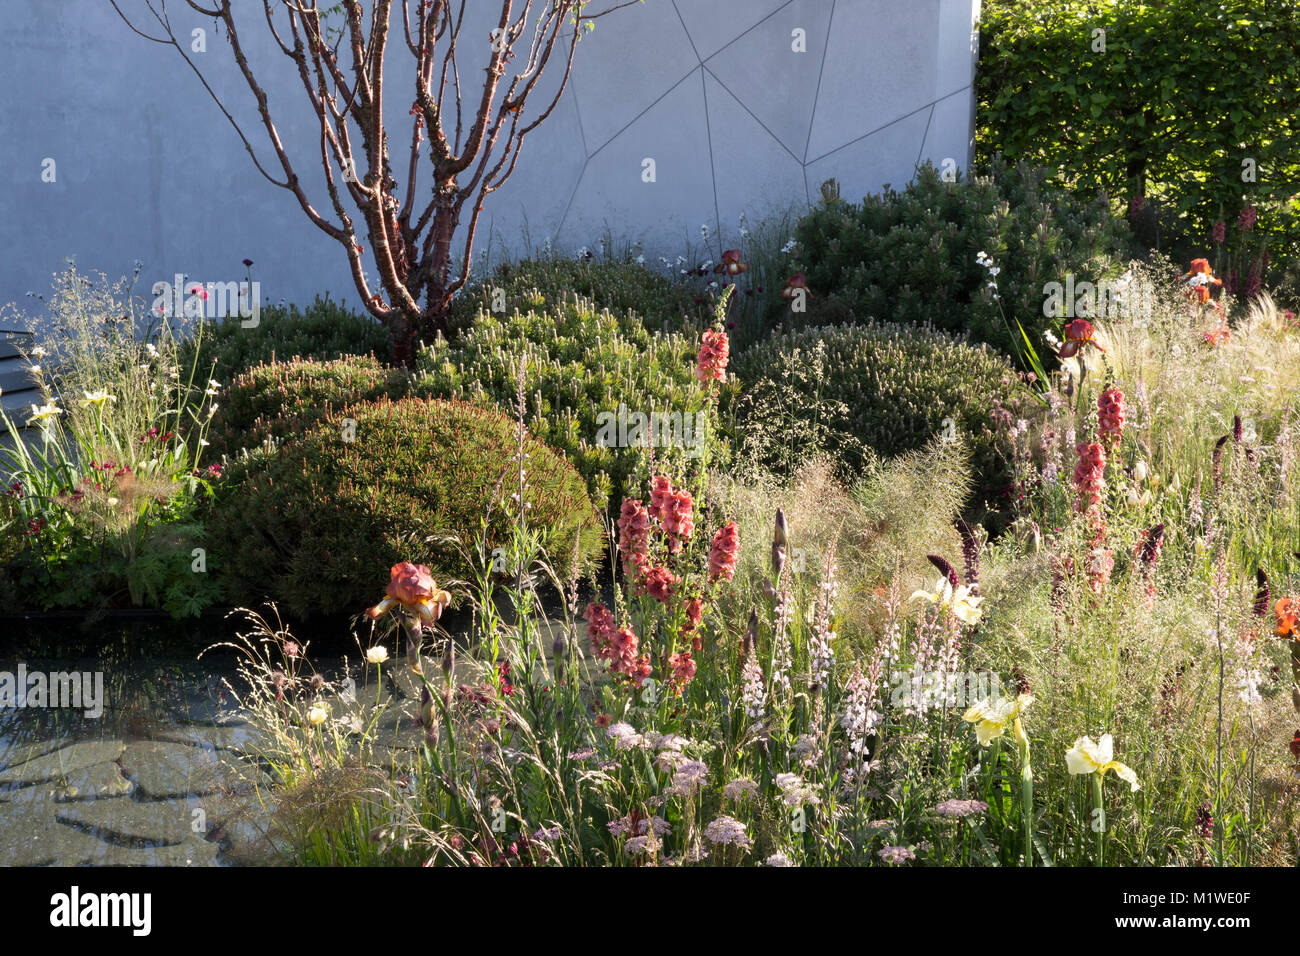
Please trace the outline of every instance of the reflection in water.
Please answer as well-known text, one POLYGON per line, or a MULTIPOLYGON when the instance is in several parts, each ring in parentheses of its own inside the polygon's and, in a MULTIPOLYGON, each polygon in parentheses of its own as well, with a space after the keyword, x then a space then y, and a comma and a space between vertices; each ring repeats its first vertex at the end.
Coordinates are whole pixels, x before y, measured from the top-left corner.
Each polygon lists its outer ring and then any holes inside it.
POLYGON ((0 865, 213 865, 264 860, 273 850, 267 837, 266 782, 255 761, 256 732, 240 713, 222 679, 234 679, 234 658, 209 653, 200 664, 196 654, 215 639, 229 637, 230 627, 221 621, 200 625, 167 621, 98 625, 89 631, 76 625, 52 630, 47 620, 39 625, 5 622, 6 640, 0 650, 0 673, 16 674, 23 663, 28 673, 97 672, 103 675, 103 712, 90 718, 81 707, 0 707, 0 865))

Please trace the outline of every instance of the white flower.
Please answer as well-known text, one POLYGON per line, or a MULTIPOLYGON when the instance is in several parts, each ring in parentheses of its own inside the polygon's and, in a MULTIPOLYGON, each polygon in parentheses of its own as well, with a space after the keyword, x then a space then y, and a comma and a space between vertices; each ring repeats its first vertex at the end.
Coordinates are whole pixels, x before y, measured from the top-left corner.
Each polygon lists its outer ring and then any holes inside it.
POLYGON ((31 404, 32 414, 28 421, 28 425, 39 421, 43 425, 47 425, 49 421, 58 415, 63 414, 63 410, 59 408, 56 404, 51 403, 39 407, 35 404, 31 404))
POLYGON ((1133 792, 1140 788, 1135 772, 1126 765, 1113 759, 1113 735, 1104 733, 1098 742, 1094 743, 1090 737, 1085 736, 1076 740, 1073 747, 1065 754, 1068 772, 1072 775, 1080 775, 1096 773, 1103 777, 1107 771, 1113 770, 1119 778, 1130 784, 1133 792))
POLYGON ((787 254, 793 251, 797 244, 795 239, 791 237, 786 244, 781 247, 780 252, 784 254, 787 254))
POLYGON ((937 603, 949 610, 963 622, 972 625, 978 624, 983 613, 977 608, 984 598, 971 596, 971 586, 962 585, 955 589, 946 578, 941 577, 936 584, 934 593, 918 590, 913 593, 910 600, 923 599, 931 603, 937 603))
POLYGON ((105 390, 98 390, 94 392, 83 391, 84 400, 83 398, 82 405, 88 405, 93 404, 101 407, 105 402, 116 401, 115 397, 110 394, 105 390))
POLYGON ((644 265, 645 261, 645 255, 640 255, 634 260, 637 265, 644 265))
POLYGON ((328 718, 328 713, 324 707, 319 704, 315 704, 309 711, 307 717, 308 721, 314 726, 318 726, 323 723, 328 718))
POLYGON ((367 650, 365 655, 368 663, 378 665, 388 660, 389 656, 387 649, 384 645, 376 645, 367 650))

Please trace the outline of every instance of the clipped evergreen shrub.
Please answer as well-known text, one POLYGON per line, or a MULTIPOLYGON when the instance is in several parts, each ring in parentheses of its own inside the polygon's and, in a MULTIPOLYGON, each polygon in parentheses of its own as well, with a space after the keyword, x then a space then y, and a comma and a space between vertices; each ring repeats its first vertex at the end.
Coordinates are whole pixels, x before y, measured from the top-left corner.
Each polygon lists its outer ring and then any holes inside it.
POLYGON ((993 409, 1015 406, 1017 375, 1008 359, 986 345, 975 345, 925 326, 870 323, 800 330, 776 335, 740 356, 733 367, 745 390, 733 406, 736 450, 741 462, 785 474, 821 450, 837 459, 842 478, 850 482, 875 460, 918 449, 935 439, 959 439, 969 447, 975 476, 975 494, 994 503, 1006 480, 993 409))
POLYGON ((888 189, 859 203, 838 200, 820 203, 796 227, 800 271, 804 271, 812 296, 804 324, 839 322, 846 306, 856 321, 877 320, 909 325, 928 325, 993 345, 1013 355, 1020 347, 1017 318, 1035 344, 1043 340, 1035 333, 1052 327, 1058 336, 1061 320, 1044 317, 1045 284, 1066 281, 1067 273, 1094 282, 1119 274, 1118 258, 1127 250, 1128 226, 1110 211, 1106 198, 1082 199, 1044 182, 1044 173, 1023 165, 1013 167, 995 160, 989 175, 948 182, 927 162, 903 191, 888 189), (990 274, 975 259, 984 251, 1000 270, 996 280, 1002 308, 989 285, 990 274), (834 304, 837 314, 821 315, 818 299, 834 304))
POLYGON ((302 432, 349 404, 383 398, 401 398, 409 387, 409 375, 402 370, 387 368, 372 356, 355 356, 333 361, 294 360, 260 365, 233 378, 218 395, 218 408, 208 432, 208 457, 235 456, 242 448, 255 449, 270 441, 273 445, 302 432))
POLYGON ((709 319, 709 309, 693 290, 667 276, 630 261, 606 261, 549 257, 502 264, 489 279, 469 289, 453 302, 450 324, 454 334, 472 327, 482 313, 493 313, 493 290, 501 290, 505 313, 553 308, 567 297, 579 296, 590 300, 597 309, 607 309, 616 314, 635 313, 649 329, 665 331, 702 327, 709 319))
MULTIPOLYGON (((475 542, 481 535, 488 553, 509 541, 513 510, 509 498, 516 473, 516 423, 501 413, 460 402, 406 399, 353 405, 329 417, 273 454, 248 456, 234 463, 213 507, 209 527, 213 543, 209 557, 237 604, 272 598, 297 615, 365 610, 382 594, 392 565, 405 560, 428 565, 438 580, 472 579, 475 542), (344 417, 355 420, 355 441, 345 440, 341 423, 344 417)), ((564 575, 588 565, 603 549, 603 530, 581 477, 562 455, 529 435, 526 440, 528 524, 539 532, 552 564, 564 575)))
MULTIPOLYGON (((695 427, 695 415, 706 408, 705 395, 694 374, 698 343, 680 334, 649 333, 638 315, 600 310, 588 300, 566 298, 547 307, 501 315, 482 313, 475 325, 450 345, 442 340, 420 351, 413 394, 460 399, 513 411, 518 399, 517 369, 524 358, 523 395, 529 432, 568 455, 584 478, 597 506, 617 508, 626 490, 648 470, 649 450, 644 447, 622 447, 601 441, 601 424, 626 413, 680 415, 681 422, 695 427)), ((690 456, 691 448, 659 446, 652 450, 659 463, 690 456)), ((707 450, 715 464, 726 451, 714 446, 707 450)), ((705 450, 699 430, 689 436, 705 450)))
POLYGON ((369 315, 355 312, 334 301, 327 294, 302 310, 297 306, 262 306, 256 326, 245 328, 238 316, 204 324, 201 337, 193 336, 182 348, 177 360, 182 369, 190 368, 198 351, 198 373, 206 375, 213 362, 217 364, 213 376, 221 382, 272 360, 286 361, 296 358, 326 361, 348 356, 374 354, 381 362, 392 364, 392 355, 388 331, 369 315))

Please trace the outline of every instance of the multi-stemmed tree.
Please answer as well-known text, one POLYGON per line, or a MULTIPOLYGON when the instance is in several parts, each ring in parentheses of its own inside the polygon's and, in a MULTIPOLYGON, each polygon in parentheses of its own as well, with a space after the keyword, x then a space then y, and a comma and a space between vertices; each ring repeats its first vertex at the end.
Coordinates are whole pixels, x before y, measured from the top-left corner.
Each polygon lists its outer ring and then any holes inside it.
POLYGON ((267 97, 247 59, 230 0, 185 0, 189 8, 222 23, 235 60, 251 92, 282 175, 274 175, 260 161, 249 137, 211 86, 172 27, 165 0, 143 0, 161 33, 137 27, 113 0, 118 15, 141 37, 176 48, 233 126, 260 173, 273 184, 291 192, 308 218, 345 249, 355 285, 368 311, 388 327, 398 362, 411 364, 416 339, 446 331, 450 301, 468 279, 477 224, 486 196, 503 185, 517 166, 524 138, 550 115, 567 85, 579 40, 598 17, 643 0, 611 0, 599 12, 586 12, 593 0, 472 0, 501 10, 494 29, 476 45, 462 36, 468 0, 345 0, 323 8, 316 0, 262 0, 265 23, 281 52, 292 61, 320 129, 319 151, 309 161, 321 163, 331 213, 311 201, 294 166, 305 158, 290 155, 277 130, 267 97), (401 97, 401 113, 386 110, 385 68, 394 6, 399 4, 405 47, 414 61, 414 89, 410 104, 401 97), (389 121, 410 123, 408 154, 394 165, 389 121), (553 93, 528 110, 530 98, 547 68, 561 72, 553 93), (486 59, 482 82, 461 79, 472 61, 486 59), (363 265, 369 249, 379 283, 372 288, 363 265), (427 167, 426 192, 419 191, 421 165, 427 167), (452 252, 463 223, 459 258, 452 252))

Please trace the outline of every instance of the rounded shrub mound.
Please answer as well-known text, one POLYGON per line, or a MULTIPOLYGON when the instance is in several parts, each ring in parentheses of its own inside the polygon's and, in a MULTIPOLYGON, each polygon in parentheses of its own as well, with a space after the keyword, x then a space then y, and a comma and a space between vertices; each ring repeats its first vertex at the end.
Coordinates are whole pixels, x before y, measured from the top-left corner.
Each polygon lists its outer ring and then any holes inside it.
POLYGON ((870 323, 807 329, 776 335, 746 352, 733 364, 734 371, 744 384, 744 394, 733 404, 737 451, 744 460, 783 473, 819 450, 834 453, 845 478, 855 477, 874 455, 890 456, 920 448, 935 439, 962 438, 971 450, 977 494, 994 495, 1001 489, 1004 464, 996 446, 997 436, 992 410, 1013 404, 1018 378, 1009 360, 986 345, 974 345, 928 327, 870 323))
POLYGON ((493 313, 493 291, 501 290, 506 312, 549 309, 576 295, 591 301, 597 309, 607 309, 616 314, 635 313, 647 327, 663 332, 704 325, 709 317, 708 304, 701 304, 689 288, 671 278, 630 261, 601 261, 550 257, 503 264, 494 271, 491 277, 454 300, 450 322, 453 333, 469 329, 485 313, 493 313))
MULTIPOLYGON (((1121 272, 1117 258, 1126 252, 1129 240, 1128 225, 1112 213, 1104 196, 1086 202, 1044 182, 1044 172, 994 161, 990 175, 947 183, 928 162, 902 192, 890 189, 856 203, 837 201, 823 203, 806 215, 795 229, 800 265, 812 294, 811 305, 824 298, 849 307, 858 322, 871 319, 930 326, 994 345, 1010 354, 1018 354, 1023 346, 1014 322, 1018 319, 1034 343, 1042 343, 1041 330, 1058 329, 1063 320, 1044 316, 1045 284, 1066 283, 1068 274, 1095 283, 1121 272), (990 275, 976 259, 981 251, 991 257, 997 269, 997 299, 989 285, 990 275)), ((814 322, 839 321, 809 307, 808 315, 814 322)))
POLYGON ((391 346, 387 330, 369 315, 354 312, 326 296, 317 298, 305 310, 295 306, 263 306, 256 326, 245 328, 241 319, 234 317, 204 325, 201 335, 189 339, 178 358, 180 368, 189 368, 197 356, 199 373, 206 376, 215 361, 214 377, 220 382, 270 361, 298 358, 326 361, 352 355, 374 354, 381 362, 392 363, 391 346))
POLYGON ((408 389, 409 375, 400 370, 387 368, 371 355, 324 362, 298 359, 261 365, 233 378, 217 398, 217 409, 207 435, 210 456, 235 456, 242 448, 257 449, 269 441, 274 444, 304 432, 346 405, 383 398, 401 398, 408 389))
MULTIPOLYGON (((449 345, 443 339, 420 351, 413 394, 458 399, 514 411, 518 403, 520 358, 524 360, 523 394, 529 431, 566 454, 583 475, 597 506, 617 505, 633 480, 648 466, 646 447, 619 447, 616 435, 602 435, 602 425, 626 413, 678 415, 683 425, 691 425, 690 443, 653 448, 659 462, 677 455, 695 456, 704 451, 696 414, 705 408, 704 392, 694 378, 698 343, 678 334, 650 333, 636 314, 601 310, 588 300, 565 299, 549 308, 514 312, 508 315, 482 314, 475 326, 449 345)), ((716 462, 721 448, 709 450, 716 462)))
MULTIPOLYGON (((272 598, 297 615, 362 610, 381 594, 392 565, 405 560, 428 565, 438 580, 472 578, 471 557, 481 536, 488 553, 507 542, 512 532, 511 486, 516 480, 517 424, 502 413, 456 401, 406 399, 354 405, 336 413, 271 455, 249 457, 235 463, 214 504, 209 525, 213 542, 210 557, 237 603, 272 598), (343 418, 355 420, 354 440, 346 440, 343 418)), ((526 435, 528 524, 537 532, 553 566, 565 576, 588 565, 604 545, 602 528, 581 476, 557 451, 526 435)))

